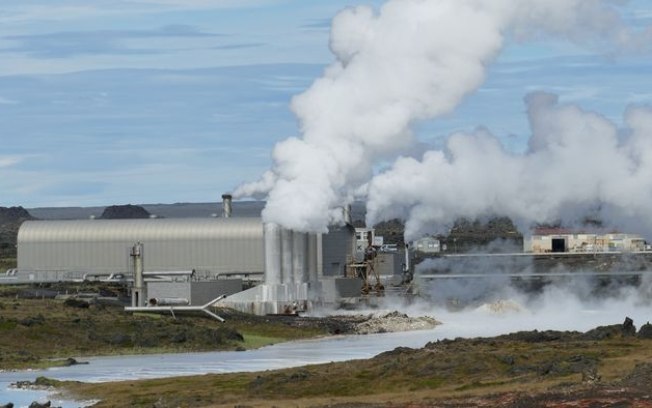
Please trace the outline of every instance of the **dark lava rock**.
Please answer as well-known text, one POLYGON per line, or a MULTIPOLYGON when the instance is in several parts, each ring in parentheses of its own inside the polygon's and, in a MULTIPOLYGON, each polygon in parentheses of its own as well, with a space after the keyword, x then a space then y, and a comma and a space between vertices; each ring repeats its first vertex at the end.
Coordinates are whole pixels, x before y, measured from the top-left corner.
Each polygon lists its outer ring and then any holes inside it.
POLYGON ((9 403, 2 405, 0 405, 0 408, 13 408, 14 406, 14 404, 10 402, 9 403))
POLYGON ((117 205, 106 207, 102 214, 100 218, 105 219, 137 219, 148 218, 150 217, 150 213, 142 207, 134 205, 129 204, 127 205, 117 205))
POLYGON ((600 326, 596 328, 586 332, 582 337, 587 340, 601 340, 611 338, 616 338, 626 336, 636 336, 636 328, 633 323, 633 320, 627 317, 622 325, 616 325, 600 326))
POLYGON ((51 403, 51 401, 48 401, 44 403, 39 403, 35 401, 29 405, 29 408, 52 408, 51 403))
POLYGON ((67 358, 64 362, 64 366, 83 365, 89 364, 89 362, 80 362, 73 358, 67 358))
POLYGON ((183 331, 176 334, 171 338, 171 342, 174 343, 183 343, 187 341, 187 335, 185 331, 183 331))
POLYGON ((622 379, 622 384, 626 386, 643 387, 647 389, 652 382, 652 363, 638 363, 631 372, 622 379))
POLYGON ((394 357, 405 354, 412 354, 416 353, 416 350, 408 347, 397 347, 395 349, 378 354, 375 358, 392 357, 394 357))
POLYGON ((648 321, 647 323, 641 326, 637 335, 640 338, 648 339, 652 339, 652 325, 648 321))
POLYGON ((19 324, 27 327, 31 327, 31 326, 43 324, 45 322, 45 318, 41 315, 36 316, 28 317, 27 318, 19 320, 18 321, 19 324))
POLYGON ((64 301, 64 305, 70 307, 86 309, 89 308, 90 304, 85 300, 80 299, 76 298, 69 298, 64 301))
POLYGON ((106 340, 109 344, 117 346, 127 346, 132 344, 132 339, 129 335, 123 334, 117 334, 110 337, 106 340))
POLYGON ((635 336, 636 334, 636 328, 633 323, 632 319, 628 317, 626 317, 624 322, 622 328, 623 335, 628 336, 635 336))
POLYGON ((600 326, 586 332, 582 337, 586 340, 601 340, 618 337, 622 335, 622 325, 609 325, 607 326, 600 326))
POLYGON ((25 208, 18 206, 20 207, 0 207, 0 222, 1 224, 27 220, 34 219, 34 218, 25 208))
POLYGON ((535 343, 548 342, 565 339, 571 339, 579 334, 576 332, 568 332, 548 330, 549 331, 542 331, 535 330, 531 331, 524 331, 512 333, 505 335, 498 336, 497 339, 502 340, 517 341, 521 341, 529 343, 535 343))
POLYGON ((46 289, 41 289, 35 288, 37 289, 26 289, 17 294, 18 298, 33 299, 53 299, 58 295, 58 291, 46 289))
POLYGON ((230 341, 236 341, 240 342, 244 341, 244 337, 240 333, 233 329, 220 327, 215 329, 210 329, 205 332, 205 334, 208 338, 209 342, 219 345, 224 344, 230 341))

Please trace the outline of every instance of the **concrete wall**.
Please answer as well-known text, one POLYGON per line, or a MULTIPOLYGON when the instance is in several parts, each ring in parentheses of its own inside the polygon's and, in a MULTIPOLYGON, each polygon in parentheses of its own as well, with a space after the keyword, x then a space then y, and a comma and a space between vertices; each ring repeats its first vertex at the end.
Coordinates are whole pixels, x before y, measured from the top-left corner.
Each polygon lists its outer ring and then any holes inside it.
POLYGON ((201 306, 221 295, 232 295, 242 290, 242 279, 220 279, 220 280, 200 282, 187 281, 183 282, 147 282, 147 300, 154 298, 184 298, 189 300, 191 306, 201 306))
POLYGON ((242 279, 221 279, 216 281, 192 282, 191 289, 192 305, 203 305, 221 295, 225 295, 229 296, 242 291, 243 287, 242 279))

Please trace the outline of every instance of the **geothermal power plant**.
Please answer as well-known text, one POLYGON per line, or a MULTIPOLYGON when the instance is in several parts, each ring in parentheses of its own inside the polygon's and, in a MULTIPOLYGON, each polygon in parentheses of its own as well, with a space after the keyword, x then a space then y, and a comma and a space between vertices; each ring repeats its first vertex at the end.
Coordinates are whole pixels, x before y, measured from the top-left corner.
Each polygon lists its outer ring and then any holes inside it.
POLYGON ((23 222, 18 234, 18 268, 1 277, 4 283, 87 281, 122 282, 130 287, 131 303, 127 310, 135 311, 200 310, 212 315, 208 306, 217 305, 255 314, 296 314, 322 307, 365 304, 383 296, 416 294, 415 282, 429 288, 435 285, 446 291, 451 279, 485 278, 493 272, 482 270, 484 265, 499 261, 510 268, 499 273, 540 279, 560 275, 558 270, 551 273, 548 269, 528 270, 528 263, 537 260, 541 263, 567 258, 584 262, 597 259, 606 260, 625 254, 637 257, 636 269, 620 275, 640 275, 652 252, 642 236, 630 234, 577 234, 567 230, 538 230, 524 242, 524 252, 507 254, 467 254, 451 253, 434 237, 425 237, 404 248, 385 244, 368 228, 354 228, 348 207, 342 209, 343 224, 329 226, 329 233, 304 233, 263 222, 262 218, 233 216, 232 196, 226 193, 222 198, 222 216, 194 218, 35 220, 23 222), (413 262, 430 258, 439 262, 429 269, 419 265, 415 281, 413 262))
POLYGON ((345 300, 355 302, 362 292, 382 290, 379 274, 387 275, 401 274, 398 252, 381 254, 374 258, 373 276, 367 276, 368 263, 364 262, 362 251, 370 244, 371 234, 358 234, 364 242, 358 240, 350 219, 342 225, 333 225, 326 234, 314 234, 292 231, 271 223, 264 223, 260 217, 232 217, 232 197, 225 193, 222 205, 222 216, 202 218, 98 219, 47 221, 25 221, 18 232, 18 268, 4 278, 4 282, 47 282, 97 280, 130 282, 132 290, 132 310, 166 306, 197 307, 220 297, 220 305, 255 314, 298 313, 319 305, 333 305, 345 300))

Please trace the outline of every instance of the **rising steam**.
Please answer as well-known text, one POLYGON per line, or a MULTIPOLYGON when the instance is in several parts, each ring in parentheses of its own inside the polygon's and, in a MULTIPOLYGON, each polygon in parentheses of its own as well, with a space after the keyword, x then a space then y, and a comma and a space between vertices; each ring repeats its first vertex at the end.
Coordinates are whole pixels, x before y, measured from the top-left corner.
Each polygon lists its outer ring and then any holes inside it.
POLYGON ((417 232, 422 222, 439 222, 461 215, 477 215, 488 212, 513 213, 523 220, 546 219, 559 214, 561 206, 607 201, 610 210, 631 209, 633 216, 650 196, 649 183, 641 179, 645 171, 650 171, 650 152, 637 156, 633 149, 650 144, 640 132, 646 128, 646 111, 632 111, 627 115, 634 134, 625 146, 620 146, 615 127, 597 115, 586 114, 573 107, 559 107, 550 96, 532 96, 529 101, 534 135, 527 157, 510 156, 488 132, 452 136, 446 152, 435 151, 426 153, 422 162, 401 157, 390 171, 374 178, 373 168, 406 152, 416 142, 410 129, 415 121, 434 118, 453 111, 465 96, 477 89, 485 79, 486 69, 510 39, 525 41, 531 38, 557 37, 612 53, 641 47, 643 34, 630 32, 610 0, 388 0, 377 13, 370 7, 351 8, 340 13, 333 19, 330 47, 336 59, 306 92, 293 98, 291 108, 300 121, 301 137, 288 139, 276 145, 273 154, 274 166, 260 181, 239 187, 235 196, 268 195, 263 220, 301 231, 323 231, 340 216, 333 209, 353 200, 356 192, 369 190, 369 223, 400 215, 408 220, 408 232, 417 232), (616 195, 631 191, 642 182, 648 189, 628 201, 616 195), (602 155, 593 158, 577 153, 585 142, 602 155), (599 174, 586 174, 582 165, 569 162, 579 157, 599 174), (557 160, 553 175, 544 170, 546 160, 557 160), (554 128, 546 123, 552 116, 567 121, 554 128), (616 159, 615 170, 597 167, 616 159), (547 189, 553 200, 540 200, 547 189), (479 165, 493 169, 478 174, 479 165), (514 203, 511 199, 523 193, 525 197, 514 203), (573 171, 569 178, 558 176, 566 171, 573 171), (407 205, 398 194, 408 194, 407 205), (539 183, 526 183, 529 178, 539 183))
POLYGON ((652 232, 652 225, 648 216, 652 193, 652 111, 642 108, 630 108, 625 115, 626 129, 619 129, 605 118, 570 105, 560 105, 554 95, 539 93, 526 97, 532 133, 528 153, 517 156, 506 151, 497 139, 484 129, 471 134, 461 133, 450 136, 445 151, 428 151, 421 161, 410 158, 400 158, 390 170, 374 178, 369 187, 368 216, 371 220, 390 217, 407 218, 406 236, 416 236, 424 225, 439 226, 458 217, 473 217, 483 214, 510 214, 525 231, 530 223, 550 222, 561 219, 570 222, 590 213, 623 226, 652 232))

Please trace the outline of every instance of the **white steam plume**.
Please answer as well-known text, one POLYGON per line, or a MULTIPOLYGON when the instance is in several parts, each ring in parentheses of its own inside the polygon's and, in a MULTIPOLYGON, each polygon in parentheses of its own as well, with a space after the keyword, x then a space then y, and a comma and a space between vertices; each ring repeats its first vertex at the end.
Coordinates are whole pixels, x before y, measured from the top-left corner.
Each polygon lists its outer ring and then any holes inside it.
POLYGON ((338 14, 333 21, 330 46, 336 60, 310 88, 292 101, 292 109, 299 119, 302 137, 288 139, 276 145, 273 154, 274 166, 261 182, 243 186, 235 192, 236 197, 268 193, 263 219, 300 231, 325 231, 334 217, 332 209, 352 200, 354 193, 372 177, 373 167, 383 160, 392 160, 415 142, 409 127, 416 121, 440 116, 454 110, 464 97, 478 88, 484 80, 486 67, 503 48, 507 37, 514 36, 520 39, 545 36, 563 37, 573 41, 603 48, 607 43, 609 52, 617 51, 625 44, 645 44, 628 31, 619 15, 607 0, 388 0, 377 13, 370 7, 350 8, 338 14))
POLYGON ((590 212, 603 218, 617 222, 619 227, 634 227, 641 232, 652 232, 652 221, 648 215, 652 195, 652 111, 644 108, 629 108, 625 116, 626 129, 620 130, 603 116, 583 111, 574 105, 559 105, 554 94, 536 93, 526 97, 532 133, 527 154, 517 155, 507 152, 496 138, 487 131, 480 129, 471 134, 460 133, 450 136, 445 151, 427 151, 421 161, 410 158, 400 158, 390 170, 374 178, 369 187, 367 218, 371 221, 394 217, 406 219, 406 237, 416 237, 424 226, 441 230, 444 223, 459 217, 477 217, 481 215, 506 214, 514 218, 523 230, 533 223, 577 220, 590 212))

